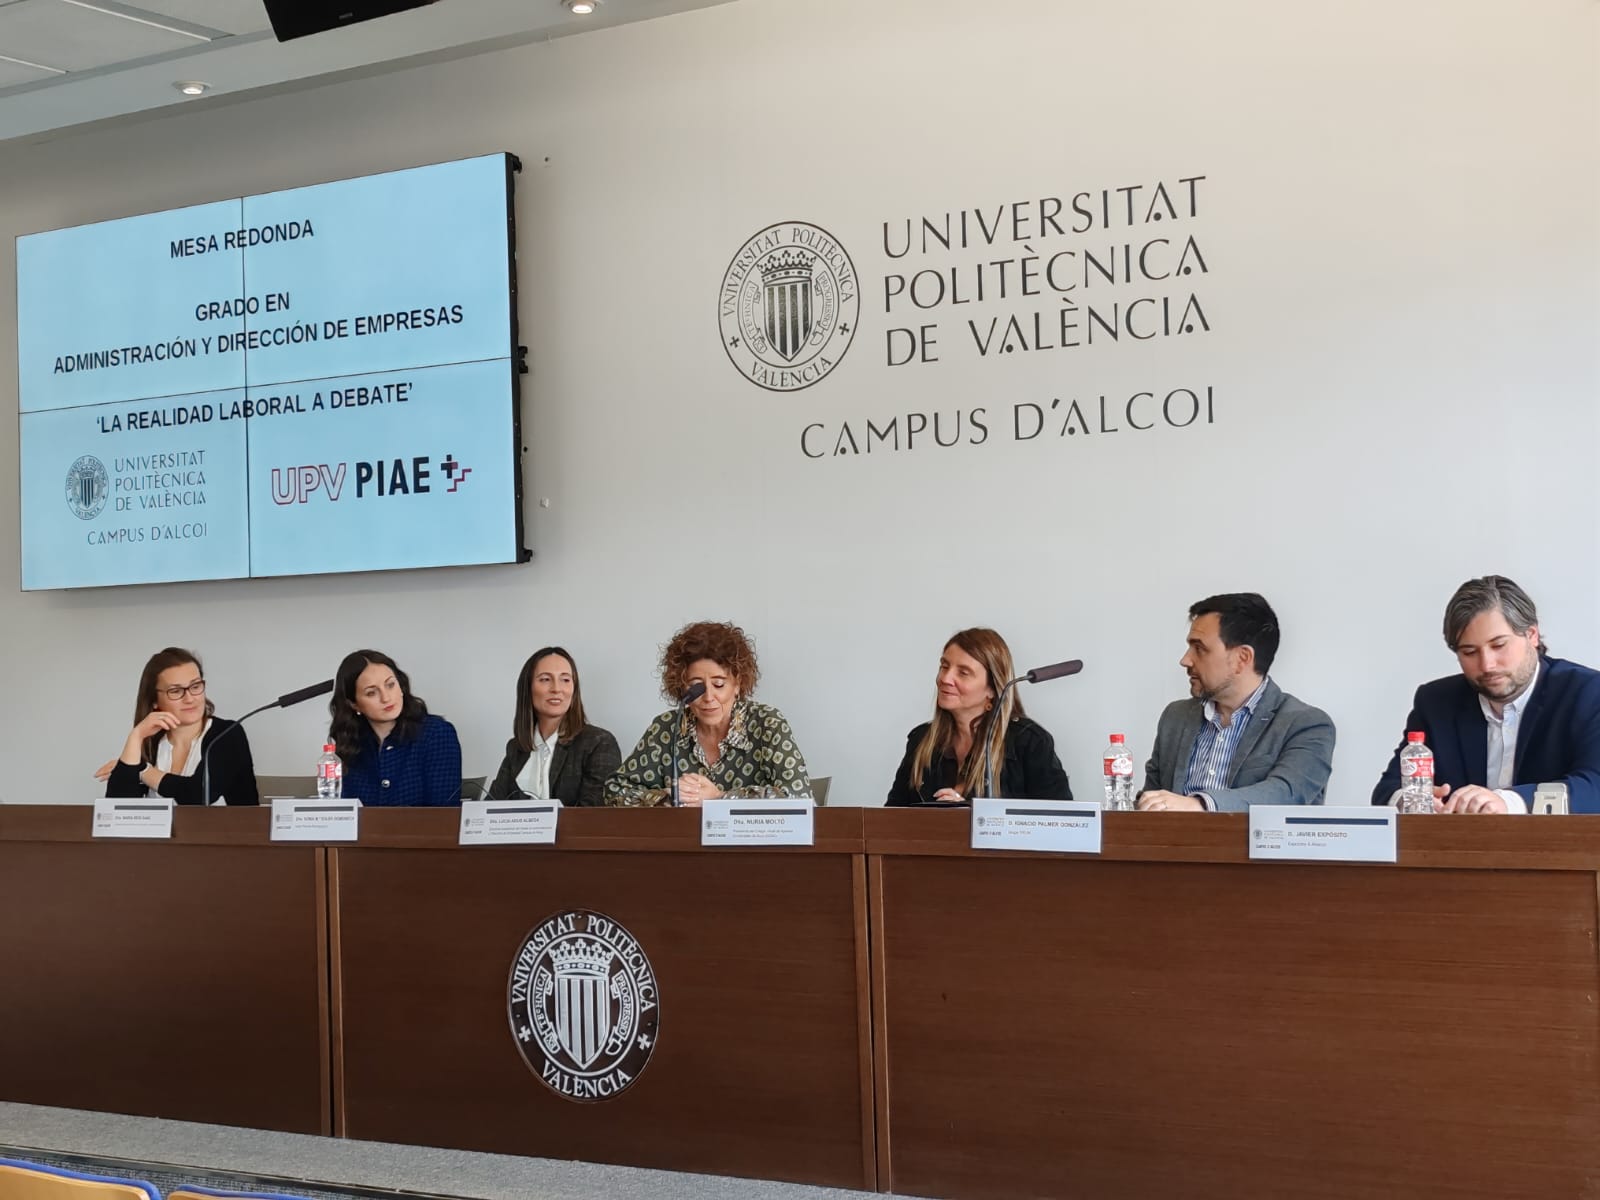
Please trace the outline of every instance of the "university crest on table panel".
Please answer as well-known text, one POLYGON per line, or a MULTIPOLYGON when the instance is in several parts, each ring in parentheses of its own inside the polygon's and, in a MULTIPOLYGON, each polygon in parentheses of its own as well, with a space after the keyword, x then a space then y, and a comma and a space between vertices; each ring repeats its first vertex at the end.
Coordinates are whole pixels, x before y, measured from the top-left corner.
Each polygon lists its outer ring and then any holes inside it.
POLYGON ((654 1051, 659 1025, 659 995, 654 969, 638 940, 615 920, 588 909, 559 911, 538 924, 524 939, 513 961, 508 990, 508 1014, 513 1035, 523 1059, 544 1084, 561 1097, 579 1102, 614 1099, 638 1079, 654 1051))

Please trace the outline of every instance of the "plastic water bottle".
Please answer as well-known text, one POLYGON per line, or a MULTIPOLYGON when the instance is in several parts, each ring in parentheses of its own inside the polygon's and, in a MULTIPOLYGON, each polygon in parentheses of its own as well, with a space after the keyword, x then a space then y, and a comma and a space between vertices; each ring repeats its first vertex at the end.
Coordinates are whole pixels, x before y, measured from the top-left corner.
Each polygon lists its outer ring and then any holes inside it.
POLYGON ((1106 810, 1130 810, 1134 809, 1133 759, 1125 743, 1125 735, 1118 733, 1110 734, 1109 744, 1104 752, 1104 772, 1105 806, 1106 810))
POLYGON ((322 756, 318 760, 316 776, 318 799, 337 799, 342 797, 342 761, 338 756, 334 743, 324 744, 322 756))
POLYGON ((1433 794, 1434 764, 1432 752, 1425 744, 1422 731, 1407 732, 1407 740, 1399 755, 1400 772, 1402 788, 1397 810, 1403 814, 1430 814, 1435 811, 1433 794))

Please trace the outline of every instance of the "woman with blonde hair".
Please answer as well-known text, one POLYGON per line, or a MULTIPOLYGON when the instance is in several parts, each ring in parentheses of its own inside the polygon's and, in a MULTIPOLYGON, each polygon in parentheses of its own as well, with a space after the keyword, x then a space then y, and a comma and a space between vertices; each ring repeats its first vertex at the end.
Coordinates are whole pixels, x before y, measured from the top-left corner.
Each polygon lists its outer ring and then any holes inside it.
POLYGON ((933 719, 911 730, 905 753, 886 801, 888 806, 960 805, 984 793, 985 761, 993 763, 994 795, 1033 799, 1072 799, 1069 781, 1056 754, 1050 733, 1026 715, 1014 689, 997 708, 995 700, 1014 675, 1012 658, 1005 640, 991 628, 970 628, 952 635, 940 657, 933 719))

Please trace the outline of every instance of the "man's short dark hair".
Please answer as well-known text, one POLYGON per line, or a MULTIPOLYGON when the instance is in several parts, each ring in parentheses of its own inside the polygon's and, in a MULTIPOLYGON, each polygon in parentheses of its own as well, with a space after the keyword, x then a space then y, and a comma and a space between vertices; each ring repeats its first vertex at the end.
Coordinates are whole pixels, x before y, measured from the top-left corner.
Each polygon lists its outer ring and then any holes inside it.
POLYGON ((1189 611, 1191 621, 1212 613, 1219 615, 1219 635, 1225 647, 1232 649, 1246 644, 1253 649, 1255 670, 1264 677, 1269 671, 1279 646, 1280 633, 1276 615, 1264 597, 1256 593, 1228 593, 1210 596, 1194 604, 1189 611))
MULTIPOLYGON (((1539 620, 1535 604, 1529 595, 1510 578, 1499 575, 1488 575, 1468 580, 1459 587, 1448 602, 1443 622, 1444 640, 1452 652, 1456 651, 1466 628, 1479 614, 1499 610, 1515 634, 1524 635, 1538 624, 1539 620)), ((1538 649, 1542 654, 1546 649, 1541 636, 1538 649)))

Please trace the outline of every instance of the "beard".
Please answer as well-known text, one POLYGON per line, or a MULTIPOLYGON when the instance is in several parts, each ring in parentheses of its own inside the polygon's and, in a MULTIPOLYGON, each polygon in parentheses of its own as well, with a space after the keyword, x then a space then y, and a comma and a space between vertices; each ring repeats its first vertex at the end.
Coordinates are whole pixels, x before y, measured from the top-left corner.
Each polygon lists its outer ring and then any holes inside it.
POLYGON ((1477 677, 1469 681, 1474 690, 1488 699, 1498 703, 1504 703, 1515 699, 1525 691, 1533 676, 1537 661, 1537 654, 1530 653, 1526 661, 1519 666, 1505 671, 1477 677))

